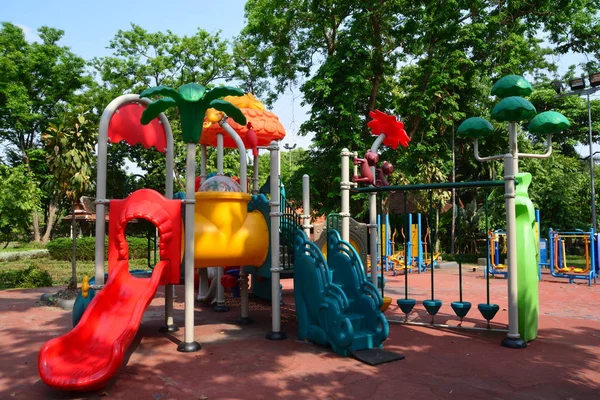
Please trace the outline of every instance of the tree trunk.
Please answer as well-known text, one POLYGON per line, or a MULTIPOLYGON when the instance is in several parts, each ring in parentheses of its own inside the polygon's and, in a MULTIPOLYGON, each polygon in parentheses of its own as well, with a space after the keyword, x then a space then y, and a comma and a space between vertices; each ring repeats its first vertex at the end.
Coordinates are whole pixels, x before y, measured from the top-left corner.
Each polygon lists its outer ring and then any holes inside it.
POLYGON ((76 223, 75 216, 75 208, 76 202, 73 202, 71 213, 71 229, 73 245, 72 246, 72 274, 71 281, 69 285, 69 289, 77 289, 77 276, 76 263, 77 241, 76 223))
POLYGON ((32 214, 32 221, 33 229, 34 241, 38 243, 42 242, 41 241, 39 225, 39 215, 37 210, 34 210, 32 214))
POLYGON ((58 209, 57 203, 53 200, 52 200, 49 205, 48 215, 48 219, 44 235, 42 239, 41 238, 41 243, 45 244, 48 243, 55 223, 57 209, 58 209))

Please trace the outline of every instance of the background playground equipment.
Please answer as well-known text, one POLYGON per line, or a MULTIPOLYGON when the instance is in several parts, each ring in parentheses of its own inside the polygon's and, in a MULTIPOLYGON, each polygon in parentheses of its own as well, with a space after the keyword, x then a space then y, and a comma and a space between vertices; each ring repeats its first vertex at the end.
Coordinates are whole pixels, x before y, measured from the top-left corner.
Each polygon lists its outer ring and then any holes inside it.
MULTIPOLYGON (((488 260, 487 266, 489 267, 484 270, 484 277, 489 273, 493 276, 499 275, 506 278, 508 274, 507 265, 502 261, 502 255, 506 256, 506 249, 507 245, 506 240, 506 231, 502 229, 498 229, 493 231, 489 231, 487 236, 488 246, 487 256, 488 260)), ((534 233, 537 238, 538 248, 538 255, 540 267, 546 264, 546 240, 540 238, 540 214, 539 210, 535 210, 535 222, 534 233)))
POLYGON ((506 243, 506 231, 499 229, 494 231, 489 231, 487 237, 488 246, 487 263, 487 267, 484 271, 484 276, 491 275, 495 277, 497 274, 506 278, 508 274, 506 265, 502 263, 501 256, 505 253, 506 243))
POLYGON ((550 273, 553 277, 569 279, 569 283, 574 283, 574 279, 582 279, 587 280, 589 285, 593 283, 597 283, 597 273, 599 268, 598 251, 598 241, 597 236, 590 227, 590 231, 579 231, 563 232, 554 230, 550 227, 548 236, 549 250, 548 248, 549 257, 550 273), (569 261, 568 249, 574 246, 574 241, 578 241, 579 247, 582 247, 582 253, 579 257, 584 256, 584 264, 575 265, 569 261))
MULTIPOLYGON (((420 213, 412 214, 408 213, 404 215, 404 221, 403 225, 410 228, 406 229, 403 227, 400 232, 404 243, 401 251, 395 252, 391 251, 395 244, 395 239, 398 235, 396 230, 387 246, 389 257, 386 257, 386 271, 392 270, 394 276, 398 272, 405 273, 405 269, 412 273, 413 269, 420 273, 425 272, 429 264, 426 255, 426 242, 428 234, 428 230, 425 231, 425 237, 422 236, 422 219, 420 213), (405 231, 410 231, 407 241, 405 235, 405 231)), ((434 266, 436 265, 439 258, 439 254, 434 256, 434 266)), ((389 217, 387 221, 386 227, 389 227, 389 217)))

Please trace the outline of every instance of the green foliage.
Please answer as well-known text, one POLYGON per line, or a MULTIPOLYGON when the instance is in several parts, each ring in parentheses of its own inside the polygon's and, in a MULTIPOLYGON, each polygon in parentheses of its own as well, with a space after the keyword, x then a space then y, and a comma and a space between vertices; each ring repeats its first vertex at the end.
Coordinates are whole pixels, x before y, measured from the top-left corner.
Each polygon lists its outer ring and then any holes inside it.
POLYGON ((26 151, 37 146, 41 134, 52 120, 62 112, 62 102, 68 102, 75 97, 75 92, 83 87, 90 80, 85 74, 85 61, 71 52, 69 48, 57 45, 65 32, 47 27, 38 28, 41 43, 28 43, 21 28, 5 21, 0 28, 0 68, 3 72, 0 76, 0 139, 9 146, 9 151, 14 151, 20 154, 21 159, 27 162, 26 151))
MULTIPOLYGON (((50 257, 55 260, 70 261, 72 252, 72 239, 68 238, 58 238, 48 243, 47 247, 50 257)), ((84 237, 77 240, 77 259, 80 261, 93 261, 95 258, 95 238, 84 237)), ((129 249, 129 258, 134 259, 147 258, 147 239, 136 237, 127 237, 129 249)), ((105 243, 105 257, 107 257, 107 240, 105 243)))
MULTIPOLYGON (((313 134, 315 138, 309 156, 307 168, 318 195, 314 200, 315 206, 325 213, 339 208, 339 184, 321 171, 339 171, 339 154, 343 146, 363 154, 373 141, 367 131, 368 112, 374 109, 389 110, 402 116, 412 141, 408 153, 385 151, 382 158, 390 160, 412 184, 421 162, 441 158, 444 170, 449 170, 451 131, 466 116, 487 114, 491 106, 490 89, 494 80, 507 74, 532 74, 537 76, 557 71, 547 55, 585 50, 598 56, 600 36, 592 34, 600 28, 597 18, 598 6, 592 1, 557 3, 549 0, 531 2, 453 1, 442 6, 436 2, 412 1, 315 1, 251 0, 246 3, 247 24, 242 33, 242 42, 256 53, 251 59, 275 81, 271 94, 280 94, 290 87, 299 86, 311 114, 300 130, 301 134, 313 134), (552 48, 546 47, 539 35, 549 36, 552 48), (581 44, 589 40, 593 45, 581 44)), ((483 174, 486 167, 477 166, 474 175, 483 174)), ((472 177, 472 168, 456 173, 472 177)))
POLYGON ((0 289, 15 288, 35 288, 52 286, 53 283, 51 275, 47 271, 43 270, 32 264, 28 267, 23 269, 15 269, 3 271, 0 271, 0 289))
POLYGON ((40 195, 40 190, 37 186, 31 174, 27 173, 25 166, 10 168, 4 165, 0 164, 0 200, 0 243, 6 242, 17 239, 19 237, 29 237, 31 230, 31 212, 39 207, 40 195))

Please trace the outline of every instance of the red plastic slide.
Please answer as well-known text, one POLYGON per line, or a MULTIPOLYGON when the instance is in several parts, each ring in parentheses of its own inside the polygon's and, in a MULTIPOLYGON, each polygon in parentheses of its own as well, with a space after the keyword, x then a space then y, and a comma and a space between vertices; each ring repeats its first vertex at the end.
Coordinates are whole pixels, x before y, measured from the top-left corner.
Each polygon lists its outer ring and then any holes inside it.
POLYGON ((169 270, 169 261, 161 261, 156 265, 150 278, 138 278, 131 275, 128 270, 128 261, 118 261, 113 267, 105 287, 97 293, 77 326, 65 335, 51 340, 44 345, 39 354, 38 365, 41 378, 48 385, 61 390, 87 391, 100 389, 120 368, 127 349, 136 335, 145 310, 153 299, 164 272, 169 270))

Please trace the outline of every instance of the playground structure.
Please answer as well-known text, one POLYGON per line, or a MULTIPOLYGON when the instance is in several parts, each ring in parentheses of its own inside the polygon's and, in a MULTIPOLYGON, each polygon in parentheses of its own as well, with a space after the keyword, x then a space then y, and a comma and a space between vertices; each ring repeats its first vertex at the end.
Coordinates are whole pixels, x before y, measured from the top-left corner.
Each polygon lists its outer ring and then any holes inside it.
POLYGON ((491 275, 495 277, 499 275, 505 278, 508 276, 507 267, 502 261, 501 258, 502 251, 506 246, 506 231, 499 229, 493 231, 489 230, 487 239, 489 250, 487 256, 488 261, 484 270, 484 275, 491 275))
MULTIPOLYGON (((201 345, 194 341, 194 269, 217 268, 217 311, 223 311, 223 267, 240 267, 241 323, 249 323, 247 268, 270 269, 272 330, 265 337, 271 340, 285 339, 280 316, 281 238, 290 243, 289 233, 293 232, 294 285, 300 338, 331 346, 335 352, 344 355, 360 350, 381 347, 389 332, 387 321, 381 310, 384 304, 383 266, 377 271, 378 226, 377 221, 377 192, 392 191, 429 190, 431 204, 432 189, 459 187, 506 186, 509 275, 509 319, 508 336, 503 343, 506 347, 523 348, 526 340, 533 340, 537 333, 537 264, 535 283, 531 279, 532 255, 534 263, 533 207, 526 194, 532 175, 516 173, 514 158, 530 156, 516 152, 515 119, 510 119, 509 131, 511 154, 503 155, 507 177, 502 181, 422 185, 387 186, 386 178, 393 169, 389 163, 377 170, 375 156, 369 155, 355 164, 355 182, 349 182, 349 150, 342 150, 342 183, 341 236, 333 229, 328 232, 327 261, 316 244, 309 242, 310 212, 306 179, 302 227, 284 216, 279 179, 279 146, 276 140, 262 147, 254 133, 255 120, 246 125, 246 116, 230 103, 213 103, 218 110, 207 114, 208 122, 219 125, 215 134, 217 150, 217 179, 206 178, 206 147, 202 147, 201 193, 195 191, 195 147, 200 138, 202 124, 183 121, 187 112, 181 112, 184 139, 187 143, 186 194, 183 200, 172 200, 172 171, 167 170, 167 197, 143 188, 123 200, 106 200, 106 142, 116 140, 109 132, 112 115, 127 116, 132 122, 141 120, 122 108, 132 103, 139 108, 147 105, 140 119, 156 129, 155 136, 167 135, 168 120, 158 111, 166 108, 134 96, 125 101, 120 98, 107 107, 100 123, 98 172, 96 240, 96 282, 92 289, 99 290, 89 304, 76 328, 64 336, 49 341, 40 352, 38 367, 43 381, 53 387, 71 390, 91 390, 100 388, 116 373, 139 326, 144 311, 154 296, 159 285, 165 285, 165 332, 178 330, 172 318, 173 284, 185 284, 185 339, 177 346, 180 352, 200 351, 201 345), (148 219, 159 229, 160 260, 149 278, 135 278, 128 272, 125 226, 134 218, 148 219), (349 192, 357 181, 371 186, 355 190, 369 193, 369 254, 373 271, 368 282, 365 268, 349 240, 349 192), (253 181, 253 195, 247 194, 246 147, 253 148, 255 180, 258 175, 258 148, 269 149, 271 158, 270 199, 258 194, 257 180, 253 181), (240 153, 240 184, 223 176, 224 135, 228 135, 240 153), (108 279, 104 284, 104 207, 110 203, 108 279), (238 121, 238 126, 228 124, 228 113, 238 121), (212 202, 212 207, 199 205, 200 201, 212 202), (376 290, 379 276, 381 280, 381 294, 376 290), (181 277, 182 246, 184 273, 181 277), (356 173, 358 163, 361 167, 361 177, 356 173), (157 115, 162 123, 153 124, 157 115), (106 328, 98 329, 100 321, 106 328)), ((398 144, 408 145, 408 137, 395 117, 373 111, 369 125, 377 138, 370 151, 376 155, 381 143, 396 149, 398 144)), ((190 83, 175 96, 174 89, 158 87, 145 91, 141 95, 168 94, 182 102, 206 93, 190 83)), ((434 255, 431 251, 431 298, 423 303, 432 320, 443 304, 435 298, 434 255)), ((459 299, 450 305, 461 321, 471 308, 471 303, 463 301, 461 260, 459 256, 459 299)), ((408 298, 408 274, 405 274, 405 297, 397 303, 407 315, 417 302, 408 298)), ((482 314, 489 322, 499 307, 490 303, 489 288, 487 303, 478 305, 482 314)), ((131 144, 141 142, 140 130, 135 128, 121 138, 131 144)), ((235 92, 232 88, 214 88, 213 99, 235 92)), ((486 162, 499 156, 480 158, 475 140, 475 157, 486 162)))
MULTIPOLYGON (((554 277, 568 279, 569 283, 574 283, 575 279, 587 280, 590 287, 593 283, 597 283, 597 275, 599 267, 598 262, 598 241, 597 236, 591 228, 589 231, 575 231, 567 232, 557 231, 550 228, 548 234, 549 273, 554 277), (579 241, 582 246, 585 259, 585 266, 574 266, 569 263, 569 257, 567 253, 568 245, 573 245, 572 241, 579 241)), ((540 280, 542 276, 541 263, 540 265, 540 280)))
MULTIPOLYGON (((316 294, 297 298, 297 308, 307 312, 298 314, 299 326, 310 326, 309 332, 321 331, 324 335, 304 337, 318 343, 330 344, 336 352, 345 355, 353 351, 380 347, 390 331, 380 309, 383 299, 366 278, 356 253, 352 251, 332 258, 331 271, 319 250, 312 243, 306 251, 306 232, 310 230, 310 211, 307 178, 305 189, 303 225, 281 212, 279 173, 279 145, 275 139, 266 146, 260 141, 274 138, 257 137, 255 129, 264 132, 272 131, 274 115, 266 117, 272 120, 261 127, 260 117, 267 111, 257 112, 253 97, 238 103, 250 121, 247 126, 231 104, 216 103, 233 114, 243 124, 229 126, 227 114, 207 115, 205 129, 218 124, 217 132, 201 140, 202 158, 199 192, 195 191, 195 145, 187 133, 188 148, 186 168, 186 194, 173 201, 173 141, 168 119, 160 112, 155 119, 145 117, 146 112, 154 112, 149 101, 137 95, 124 95, 111 102, 104 111, 100 124, 98 154, 96 249, 96 273, 93 285, 85 281, 81 297, 86 299, 81 319, 69 333, 46 343, 40 352, 37 365, 43 381, 50 386, 65 390, 87 391, 101 388, 119 370, 127 349, 136 334, 144 312, 160 285, 165 285, 165 325, 161 330, 166 333, 179 330, 173 319, 173 285, 183 283, 185 287, 185 323, 184 340, 177 349, 184 352, 198 351, 201 347, 194 339, 194 270, 208 272, 208 268, 214 268, 217 289, 215 311, 225 311, 223 283, 231 280, 223 279, 223 267, 239 267, 241 307, 240 325, 252 322, 248 314, 248 272, 268 270, 271 292, 272 331, 266 335, 266 339, 281 340, 287 337, 281 330, 279 293, 281 272, 280 239, 284 239, 300 256, 309 251, 313 258, 293 257, 294 269, 301 272, 295 280, 295 290, 302 294, 321 276, 335 278, 324 290, 333 293, 341 303, 329 311, 328 317, 345 322, 345 333, 321 318, 322 305, 330 304, 327 296, 315 304, 316 294), (166 197, 150 189, 137 190, 124 200, 106 200, 107 144, 122 141, 132 145, 139 143, 166 153, 166 197), (148 277, 133 276, 129 270, 125 227, 134 219, 147 219, 157 228, 159 235, 158 246, 160 259, 148 277), (258 192, 258 149, 269 149, 271 158, 270 199, 258 192), (240 152, 240 175, 239 183, 223 175, 223 148, 234 144, 240 152), (206 174, 206 147, 215 139, 217 148, 217 174, 209 179, 206 174), (253 149, 254 164, 251 194, 247 193, 246 145, 253 149), (105 213, 109 204, 108 278, 105 283, 104 257, 105 213), (333 339, 340 335, 352 340, 342 342, 333 339), (363 289, 355 292, 355 284, 363 289), (230 142, 223 140, 229 134, 230 142)), ((199 295, 208 291, 208 273, 202 273, 199 284, 199 295)), ((213 91, 231 94, 232 88, 217 88, 213 91)), ((351 247, 346 241, 330 252, 351 247)))

